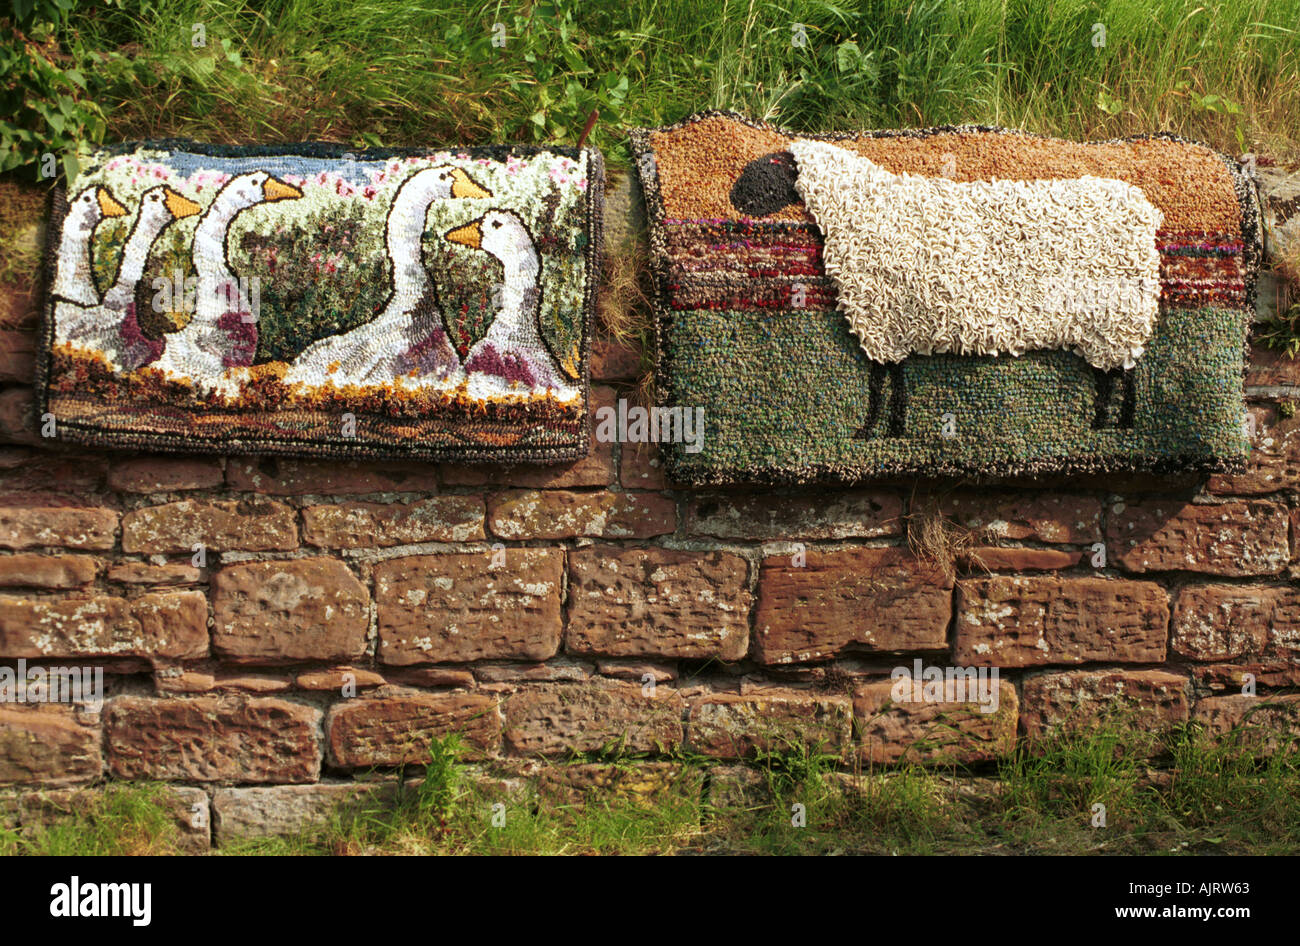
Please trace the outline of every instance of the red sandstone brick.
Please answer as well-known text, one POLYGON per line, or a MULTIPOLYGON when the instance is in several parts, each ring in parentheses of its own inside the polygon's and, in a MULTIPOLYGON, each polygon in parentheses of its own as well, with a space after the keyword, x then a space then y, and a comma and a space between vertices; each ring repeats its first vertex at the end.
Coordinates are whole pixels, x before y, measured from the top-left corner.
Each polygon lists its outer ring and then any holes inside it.
POLYGON ((108 470, 108 488, 121 492, 146 493, 177 491, 212 488, 222 485, 224 477, 220 462, 214 458, 201 458, 143 457, 114 463, 108 470))
POLYGON ((275 457, 230 458, 226 470, 226 483, 231 489, 277 495, 303 495, 307 494, 336 495, 390 492, 434 492, 437 488, 437 465, 416 461, 372 461, 295 459, 275 457))
POLYGON ((385 667, 384 672, 385 680, 390 683, 407 687, 445 687, 469 689, 475 686, 475 676, 466 669, 451 667, 385 667))
POLYGON ((683 733, 681 718, 683 705, 680 695, 662 685, 647 693, 638 686, 592 682, 571 684, 542 684, 511 695, 505 702, 505 745, 511 753, 522 755, 556 755, 568 752, 590 752, 616 745, 628 752, 667 751, 681 744, 683 733))
POLYGON ((0 392, 0 442, 36 445, 46 443, 38 431, 35 418, 35 399, 32 389, 27 387, 15 387, 0 392))
POLYGON ((0 703, 0 783, 37 783, 45 785, 66 785, 98 779, 103 771, 100 718, 97 714, 85 713, 65 704, 30 704, 0 703))
POLYGON ((153 565, 141 562, 123 562, 110 566, 107 575, 108 580, 128 585, 180 585, 197 583, 202 577, 201 570, 188 564, 172 563, 153 565))
POLYGON ((338 703, 331 710, 325 723, 331 764, 340 768, 360 768, 422 763, 428 761, 431 740, 451 732, 460 733, 465 742, 480 754, 493 752, 500 741, 500 717, 495 696, 478 693, 427 693, 385 688, 370 695, 338 703))
POLYGON ((662 453, 658 444, 622 444, 620 456, 620 484, 627 489, 663 490, 668 486, 662 453))
POLYGON ((853 651, 937 651, 947 647, 947 627, 951 616, 952 580, 936 564, 913 557, 902 549, 856 548, 829 552, 807 550, 800 567, 787 555, 765 557, 760 575, 758 607, 755 619, 754 657, 763 664, 790 663, 822 659, 853 651))
POLYGON ((1246 673, 1252 674, 1258 683, 1270 686, 1300 685, 1300 589, 1289 586, 1188 585, 1179 590, 1172 619, 1172 645, 1175 652, 1191 660, 1215 664, 1194 669, 1194 675, 1216 689, 1226 686, 1240 686, 1246 673))
POLYGON ((100 560, 90 556, 74 555, 45 555, 30 553, 19 553, 0 557, 0 587, 31 587, 55 589, 65 589, 81 587, 94 581, 103 564, 100 560))
POLYGON ((122 521, 122 547, 124 552, 145 554, 191 552, 197 544, 210 551, 246 550, 251 551, 288 550, 298 547, 298 534, 294 511, 283 503, 255 498, 235 501, 213 501, 185 500, 138 509, 124 515, 122 521))
POLYGON ((1108 718, 1132 730, 1154 732, 1189 719, 1188 681, 1186 677, 1161 670, 1074 670, 1057 673, 1039 673, 1026 676, 1021 685, 1021 724, 1030 739, 1037 739, 1058 728, 1087 727, 1108 718))
POLYGON ((303 539, 309 544, 329 548, 350 548, 414 544, 426 542, 461 542, 484 538, 484 506, 481 498, 475 496, 445 495, 407 503, 352 502, 309 506, 303 509, 303 539))
POLYGON ((212 577, 212 590, 214 621, 213 646, 218 654, 242 662, 271 663, 302 661, 346 661, 364 655, 369 622, 370 597, 366 588, 342 562, 325 557, 283 561, 255 562, 226 566, 212 577))
POLYGON ((0 287, 0 323, 7 327, 35 327, 40 318, 39 307, 34 291, 20 286, 9 285, 0 287))
POLYGON ((35 363, 36 337, 33 331, 6 330, 0 330, 0 382, 16 382, 26 384, 33 383, 35 376, 35 363))
POLYGON ((215 782, 299 783, 317 780, 322 755, 319 735, 321 712, 313 707, 276 698, 221 697, 167 698, 125 696, 112 699, 106 711, 106 737, 110 769, 117 778, 215 782))
POLYGON ((603 659, 595 661, 597 672, 602 675, 622 679, 631 680, 642 684, 652 680, 656 684, 678 679, 677 664, 636 659, 603 659))
POLYGON ((385 677, 368 670, 351 667, 339 667, 301 673, 295 679, 295 683, 300 689, 309 690, 342 692, 346 686, 356 691, 386 685, 385 677))
POLYGON ((1008 680, 986 681, 949 679, 946 675, 943 683, 927 684, 923 677, 910 686, 908 680, 873 681, 857 688, 854 698, 854 713, 861 746, 858 757, 869 764, 890 764, 904 759, 911 761, 971 764, 1000 758, 1014 750, 1019 711, 1015 688, 1008 680), (996 688, 996 708, 990 700, 996 688))
POLYGON ((488 500, 488 520, 491 531, 500 538, 512 540, 569 538, 574 537, 609 538, 645 538, 674 532, 676 528, 676 506, 674 501, 658 494, 602 491, 578 493, 558 490, 517 490, 492 495, 488 500))
POLYGON ((1252 387, 1300 386, 1300 358, 1293 357, 1281 352, 1258 345, 1252 345, 1246 371, 1245 386, 1252 387))
POLYGON ((1246 471, 1240 474, 1211 476, 1206 488, 1212 493, 1238 495, 1256 495, 1300 488, 1300 415, 1281 420, 1276 404, 1251 405, 1249 410, 1256 422, 1256 431, 1246 471))
POLYGON ((1169 615, 1167 594, 1155 583, 1111 580, 1099 578, 1013 577, 998 576, 958 581, 954 662, 968 666, 1019 667, 1101 661, 1157 663, 1165 660, 1169 615))
POLYGON ((2 448, 6 453, 0 473, 0 490, 18 492, 41 492, 55 485, 64 494, 82 494, 97 491, 106 478, 106 463, 102 456, 50 453, 25 447, 2 448))
POLYGON ((636 380, 641 373, 642 353, 639 345, 621 343, 605 338, 592 338, 591 347, 591 378, 596 381, 636 380))
POLYGON ((851 741, 852 707, 848 697, 769 688, 763 688, 752 692, 709 694, 690 701, 687 741, 690 748, 705 755, 721 758, 751 758, 762 752, 781 752, 794 747, 839 757, 845 754, 851 741))
POLYGON ((1233 502, 1209 505, 1184 504, 1178 501, 1148 500, 1133 505, 1115 504, 1108 522, 1107 543, 1110 560, 1133 572, 1180 570, 1234 576, 1272 574, 1283 570, 1289 557, 1287 541, 1287 508, 1268 502, 1233 502))
POLYGON ((747 585, 748 566, 744 559, 731 553, 595 546, 570 552, 569 558, 568 620, 565 648, 568 653, 584 655, 740 659, 747 650, 749 613, 753 601, 747 585))
POLYGON ((543 662, 497 661, 483 661, 475 663, 473 670, 475 678, 478 682, 489 685, 524 682, 566 682, 585 681, 593 675, 594 664, 563 657, 556 657, 543 662))
POLYGON ((184 659, 206 656, 208 649, 206 598, 197 590, 145 595, 133 600, 102 595, 61 598, 26 598, 0 595, 0 654, 14 658, 130 656, 184 659))
POLYGON ((900 496, 882 491, 851 490, 822 495, 798 496, 771 496, 763 495, 706 497, 692 501, 686 514, 686 532, 730 539, 807 539, 870 538, 901 534, 903 506, 900 496))
POLYGON ((21 549, 40 547, 59 547, 98 550, 108 550, 114 547, 119 515, 110 509, 70 506, 11 505, 0 507, 0 548, 21 549))
POLYGON ((922 505, 976 532, 1001 539, 1022 540, 1028 539, 1048 543, 1089 543, 1101 540, 1101 502, 1093 497, 1073 495, 1012 494, 957 492, 930 500, 922 505))
POLYGON ((1293 747, 1300 739, 1300 694, 1257 696, 1236 694, 1227 696, 1204 698, 1196 703, 1192 718, 1204 724, 1207 733, 1217 741, 1231 740, 1235 744, 1252 747, 1262 754, 1271 754, 1281 747, 1293 747))
POLYGON ((1082 558, 1082 552, 1047 549, 988 547, 980 546, 961 552, 958 557, 964 567, 973 571, 1049 571, 1068 568, 1078 564, 1082 558))
POLYGON ((494 553, 443 554, 397 558, 377 564, 374 571, 380 659, 387 664, 402 665, 431 662, 459 662, 486 659, 517 659, 546 660, 557 652, 561 631, 560 602, 564 553, 557 549, 509 549, 500 558, 494 553))

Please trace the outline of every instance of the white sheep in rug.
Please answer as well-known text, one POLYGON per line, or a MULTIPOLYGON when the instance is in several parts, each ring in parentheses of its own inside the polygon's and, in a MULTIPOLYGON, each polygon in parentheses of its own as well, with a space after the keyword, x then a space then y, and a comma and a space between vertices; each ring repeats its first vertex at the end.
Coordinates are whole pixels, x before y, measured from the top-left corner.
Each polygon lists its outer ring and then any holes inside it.
POLYGON ((869 437, 878 420, 885 370, 891 371, 891 435, 901 435, 906 398, 900 362, 910 354, 1019 355, 1030 350, 1055 349, 1074 351, 1094 367, 1099 398, 1093 427, 1103 426, 1113 381, 1122 371, 1125 395, 1120 425, 1133 425, 1133 368, 1152 335, 1158 314, 1160 261, 1155 235, 1164 218, 1137 187, 1118 180, 1090 177, 1051 180, 966 182, 892 173, 850 150, 820 141, 798 140, 789 146, 797 165, 796 189, 824 235, 825 269, 837 288, 838 305, 872 364, 869 417, 863 431, 869 437))

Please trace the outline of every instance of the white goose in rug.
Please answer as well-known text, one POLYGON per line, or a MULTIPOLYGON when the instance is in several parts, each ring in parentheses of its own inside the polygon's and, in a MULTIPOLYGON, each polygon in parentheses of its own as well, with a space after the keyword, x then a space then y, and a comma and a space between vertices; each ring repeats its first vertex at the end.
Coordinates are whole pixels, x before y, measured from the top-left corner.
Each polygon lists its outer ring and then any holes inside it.
POLYGON ((227 234, 234 219, 242 212, 261 203, 302 197, 302 191, 274 177, 265 170, 239 174, 230 179, 212 201, 198 224, 193 241, 192 254, 198 281, 194 315, 181 330, 166 337, 166 349, 152 366, 175 380, 188 381, 195 389, 206 392, 220 386, 225 372, 235 364, 236 349, 246 347, 240 333, 255 333, 254 315, 244 319, 250 307, 230 266, 227 250, 227 234), (230 325, 231 314, 240 325, 230 325))
POLYGON ((538 320, 541 300, 540 259, 532 237, 522 219, 515 213, 498 209, 444 235, 448 241, 489 253, 503 264, 504 287, 501 306, 483 338, 470 349, 465 360, 469 394, 474 399, 484 399, 495 395, 540 393, 548 390, 561 400, 570 400, 579 392, 563 375, 541 334, 538 320))
POLYGON ((62 225, 56 271, 52 294, 56 305, 65 303, 84 307, 97 305, 101 299, 94 283, 91 254, 91 241, 95 228, 105 218, 127 216, 127 210, 106 187, 96 185, 85 188, 71 201, 62 225))
POLYGON ((313 386, 381 385, 402 378, 418 384, 454 381, 461 364, 446 331, 437 290, 424 263, 422 241, 429 209, 435 201, 456 198, 490 198, 492 194, 472 179, 464 170, 445 165, 416 172, 398 187, 386 223, 386 250, 392 269, 392 290, 379 316, 344 333, 321 338, 309 346, 292 363, 283 382, 313 386))
POLYGON ((198 213, 201 207, 164 184, 145 191, 141 198, 139 209, 120 257, 113 283, 99 304, 61 313, 56 320, 59 339, 102 354, 114 367, 134 367, 122 363, 124 322, 135 319, 136 289, 142 278, 152 247, 164 230, 175 221, 198 213))

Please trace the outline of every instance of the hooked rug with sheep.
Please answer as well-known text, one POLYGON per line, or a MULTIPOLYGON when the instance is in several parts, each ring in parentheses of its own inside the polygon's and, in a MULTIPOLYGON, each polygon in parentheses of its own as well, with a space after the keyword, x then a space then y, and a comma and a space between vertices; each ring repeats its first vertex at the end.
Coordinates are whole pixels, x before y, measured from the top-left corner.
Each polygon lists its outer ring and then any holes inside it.
POLYGON ((675 481, 697 484, 851 482, 902 474, 1023 476, 1047 473, 1218 471, 1239 469, 1248 451, 1241 378, 1261 250, 1258 200, 1248 173, 1233 158, 1167 134, 1086 144, 976 126, 824 135, 801 135, 728 112, 704 112, 666 128, 634 130, 631 141, 646 202, 656 293, 656 392, 661 406, 693 410, 703 418, 703 435, 692 444, 664 443, 667 471, 675 481))

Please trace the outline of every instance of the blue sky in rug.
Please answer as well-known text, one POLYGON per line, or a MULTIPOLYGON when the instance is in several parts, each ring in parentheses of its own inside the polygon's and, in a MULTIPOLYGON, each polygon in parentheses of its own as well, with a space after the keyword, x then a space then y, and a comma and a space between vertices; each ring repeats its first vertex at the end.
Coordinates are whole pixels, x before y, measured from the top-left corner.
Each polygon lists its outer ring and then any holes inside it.
POLYGON ((264 170, 273 174, 286 174, 308 177, 324 172, 341 176, 353 184, 367 184, 370 172, 384 165, 386 159, 362 161, 349 161, 336 158, 322 158, 288 155, 219 157, 174 151, 161 162, 186 177, 198 170, 211 170, 235 175, 251 171, 264 170))

